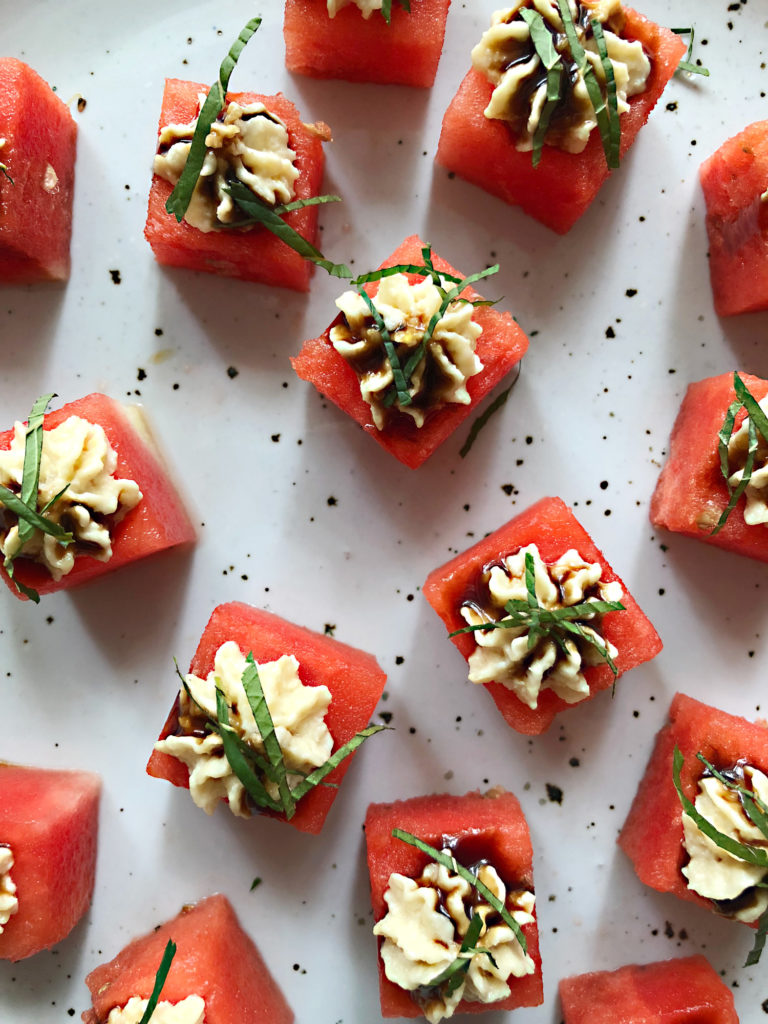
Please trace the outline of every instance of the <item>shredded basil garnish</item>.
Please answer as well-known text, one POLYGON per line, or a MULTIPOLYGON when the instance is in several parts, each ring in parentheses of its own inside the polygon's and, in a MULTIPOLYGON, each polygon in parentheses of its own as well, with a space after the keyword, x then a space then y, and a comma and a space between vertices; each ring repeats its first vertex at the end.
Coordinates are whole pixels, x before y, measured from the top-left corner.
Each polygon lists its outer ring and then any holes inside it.
POLYGON ((533 139, 532 161, 534 168, 538 166, 542 155, 545 136, 548 130, 552 115, 562 97, 562 87, 565 70, 560 55, 555 48, 552 35, 547 28, 542 16, 538 11, 524 7, 519 12, 529 27, 531 39, 542 63, 547 70, 547 80, 546 101, 541 111, 533 139))
POLYGON ((706 77, 710 77, 710 71, 705 67, 698 64, 694 64, 691 60, 693 52, 695 33, 694 26, 684 28, 672 28, 669 30, 678 35, 690 35, 689 47, 685 59, 680 61, 675 72, 686 72, 690 74, 697 74, 706 77))
POLYGON ((473 446, 480 432, 495 413, 505 405, 513 387, 519 378, 519 371, 513 383, 500 393, 482 414, 476 418, 471 427, 466 440, 459 453, 460 457, 464 459, 473 446))
MULTIPOLYGON (((392 0, 382 0, 381 13, 388 26, 391 22, 392 0)), ((408 13, 410 13, 410 0, 396 0, 400 5, 400 7, 408 13)))
POLYGON ((745 491, 751 479, 759 442, 758 433, 768 445, 768 418, 738 373, 734 371, 734 388, 737 398, 728 408, 723 424, 718 434, 718 449, 721 473, 724 479, 730 495, 729 502, 709 536, 715 536, 723 527, 745 491), (746 409, 747 416, 748 448, 741 479, 735 488, 730 485, 731 472, 729 468, 728 446, 734 430, 735 420, 742 409, 746 409))
POLYGON ((160 965, 156 974, 155 983, 152 993, 148 1001, 147 1006, 141 1019, 139 1024, 149 1024, 156 1008, 173 960, 177 949, 176 944, 170 939, 166 946, 160 965))
POLYGON ((15 182, 13 178, 9 172, 6 164, 0 162, 0 171, 4 176, 10 183, 10 184, 15 186, 15 182))
POLYGON ((452 963, 426 985, 427 988, 439 988, 445 984, 445 994, 450 995, 462 984, 471 964, 472 957, 485 954, 496 969, 498 966, 490 950, 476 945, 482 931, 484 923, 482 917, 475 912, 471 918, 467 931, 462 942, 457 956, 452 963))

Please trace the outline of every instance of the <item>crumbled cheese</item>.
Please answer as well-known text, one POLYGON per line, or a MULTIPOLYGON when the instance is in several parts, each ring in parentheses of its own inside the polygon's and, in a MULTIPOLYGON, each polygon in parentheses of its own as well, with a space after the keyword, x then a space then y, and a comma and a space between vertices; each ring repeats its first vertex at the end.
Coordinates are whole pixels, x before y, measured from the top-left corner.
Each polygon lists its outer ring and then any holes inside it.
MULTIPOLYGON (((474 308, 469 302, 451 302, 434 328, 423 357, 412 373, 409 390, 413 403, 404 406, 397 400, 391 405, 412 417, 417 427, 422 426, 428 413, 446 403, 470 404, 471 400, 466 387, 467 380, 484 368, 474 351, 482 329, 472 318, 474 308)), ((330 338, 334 347, 358 372, 362 398, 370 406, 375 426, 380 430, 385 426, 388 410, 383 401, 385 393, 393 383, 393 371, 384 347, 382 337, 362 296, 356 291, 347 291, 335 301, 344 316, 344 322, 332 328, 330 338)), ((403 366, 421 342, 433 315, 439 311, 443 300, 439 290, 430 278, 410 284, 406 276, 398 273, 381 279, 373 304, 380 314, 403 366)), ((444 287, 449 290, 453 284, 444 280, 444 287)))
MULTIPOLYGON (((427 865, 418 881, 397 873, 391 874, 384 897, 389 912, 374 926, 374 934, 384 938, 380 952, 388 979, 409 992, 414 992, 427 1020, 432 1024, 451 1016, 462 1000, 492 1004, 509 996, 508 979, 534 973, 535 963, 523 950, 513 932, 465 880, 442 865, 432 862, 427 865), (493 954, 496 966, 483 954, 472 956, 467 974, 459 987, 450 995, 442 988, 430 988, 430 983, 455 960, 459 953, 462 940, 470 925, 469 908, 482 917, 484 926, 476 945, 493 954), (493 921, 488 928, 485 924, 490 914, 493 921)), ((482 862, 476 875, 506 907, 519 926, 533 922, 534 894, 524 890, 509 892, 493 867, 482 862)))
POLYGON ((16 887, 11 878, 10 872, 14 864, 14 858, 10 847, 6 844, 0 844, 0 936, 11 917, 18 912, 19 904, 16 894, 16 887))
MULTIPOLYGON (((768 444, 758 430, 757 434, 758 446, 754 458, 753 468, 750 480, 745 489, 744 521, 749 525, 768 524, 768 444)), ((728 465, 733 472, 729 479, 730 486, 734 488, 739 484, 742 478, 749 448, 748 421, 746 417, 738 430, 732 434, 728 444, 728 465)), ((764 413, 768 413, 768 395, 759 404, 764 413)))
MULTIPOLYGON (((473 66, 496 86, 484 116, 509 121, 518 138, 515 144, 518 150, 531 151, 533 140, 546 99, 547 74, 531 38, 530 28, 518 13, 527 6, 539 12, 550 30, 555 48, 560 54, 570 82, 552 116, 544 142, 572 153, 581 153, 598 122, 582 75, 573 61, 556 0, 520 0, 515 6, 494 12, 491 25, 472 52, 473 66)), ((590 4, 568 0, 577 34, 604 94, 606 89, 605 74, 589 20, 581 18, 583 9, 603 24, 606 49, 613 68, 619 115, 629 110, 628 97, 644 92, 650 71, 650 63, 639 41, 627 41, 620 36, 625 18, 619 0, 606 0, 590 4)))
POLYGON ((362 12, 363 18, 368 19, 373 13, 382 9, 383 4, 383 0, 327 0, 327 8, 330 19, 332 18, 342 9, 350 4, 354 3, 362 12))
MULTIPOLYGON (((64 548, 54 537, 37 530, 23 546, 21 554, 45 566, 56 582, 71 571, 77 555, 86 554, 100 561, 108 561, 112 556, 110 529, 141 501, 142 495, 135 481, 115 477, 117 457, 102 427, 75 416, 70 416, 56 428, 44 431, 38 491, 38 510, 42 508, 68 485, 68 489, 44 515, 48 519, 74 534, 75 542, 64 548)), ((10 449, 0 451, 0 483, 16 492, 20 491, 23 472, 26 426, 16 421, 10 449)), ((17 518, 0 504, 0 551, 7 556, 16 556, 19 548, 17 518)))
MULTIPOLYGON (((206 1024, 204 999, 194 994, 175 1004, 163 1000, 158 1003, 151 1017, 152 1024, 206 1024)), ((133 996, 123 1008, 114 1008, 110 1011, 106 1024, 140 1024, 148 1004, 148 1000, 133 996)))
MULTIPOLYGON (((765 868, 742 861, 721 848, 704 834, 687 814, 683 814, 684 846, 690 857, 688 864, 681 869, 688 881, 688 887, 703 897, 717 901, 735 900, 768 878, 768 872, 765 868)), ((725 786, 714 776, 704 776, 699 781, 699 791, 694 803, 696 810, 722 833, 751 847, 768 851, 768 840, 746 814, 738 794, 725 786)), ((727 915, 750 924, 757 920, 768 907, 768 889, 756 888, 746 905, 738 908, 727 915)), ((745 779, 762 802, 768 804, 768 777, 756 768, 746 765, 743 769, 745 779)))
MULTIPOLYGON (((477 645, 469 660, 469 681, 476 683, 499 682, 509 689, 528 707, 535 710, 541 690, 550 689, 567 703, 575 703, 589 697, 589 686, 582 672, 582 666, 598 663, 602 658, 592 644, 569 637, 564 643, 567 653, 550 637, 542 637, 530 648, 527 628, 523 627, 477 630, 472 634, 477 645)), ((461 615, 470 626, 505 618, 504 606, 508 600, 528 600, 525 578, 525 557, 528 552, 533 556, 536 594, 540 605, 549 610, 597 600, 618 602, 623 594, 619 582, 601 582, 603 569, 600 563, 586 563, 576 550, 570 549, 554 563, 544 564, 536 546, 532 544, 492 566, 487 574, 488 607, 483 603, 467 602, 461 608, 461 615)), ((606 643, 599 630, 600 615, 589 615, 578 621, 578 625, 605 649, 606 643)), ((612 659, 617 651, 609 642, 606 649, 612 659)))
MULTIPOLYGON (((248 818, 251 812, 246 791, 227 761, 220 737, 216 732, 199 735, 184 734, 191 731, 200 732, 202 714, 216 722, 216 687, 223 693, 229 707, 230 725, 244 741, 260 753, 264 752, 263 743, 242 683, 242 677, 246 667, 246 658, 234 641, 227 641, 216 652, 213 669, 205 681, 194 675, 186 676, 186 682, 193 699, 193 705, 183 687, 179 695, 180 735, 171 735, 155 744, 155 749, 175 757, 187 765, 190 771, 190 792, 195 803, 211 815, 221 799, 226 799, 233 814, 248 818)), ((299 663, 293 655, 284 655, 277 660, 258 665, 259 678, 288 771, 289 786, 297 785, 301 777, 298 773, 307 773, 329 760, 333 745, 333 739, 324 719, 331 700, 330 692, 326 686, 304 686, 299 677, 299 663)), ((267 792, 276 797, 278 792, 275 782, 266 781, 267 792)))
MULTIPOLYGON (((284 122, 259 102, 242 107, 232 100, 221 118, 214 121, 206 138, 207 151, 201 172, 184 219, 194 227, 204 232, 211 231, 224 224, 237 224, 242 215, 225 189, 234 176, 241 181, 258 197, 270 205, 290 202, 295 196, 294 184, 300 172, 294 165, 297 153, 290 148, 288 132, 284 122)), ((154 161, 154 172, 175 186, 186 165, 197 120, 185 125, 173 124, 164 126, 160 132, 158 153, 154 161)), ((202 94, 199 98, 201 108, 206 98, 202 94)))

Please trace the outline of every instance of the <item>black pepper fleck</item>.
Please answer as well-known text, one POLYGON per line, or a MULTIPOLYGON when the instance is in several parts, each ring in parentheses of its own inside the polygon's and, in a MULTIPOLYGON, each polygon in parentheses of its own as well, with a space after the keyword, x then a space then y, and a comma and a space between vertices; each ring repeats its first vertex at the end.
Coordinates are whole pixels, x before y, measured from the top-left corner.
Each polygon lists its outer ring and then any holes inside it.
POLYGON ((233 366, 229 366, 227 370, 228 376, 232 379, 236 378, 239 374, 239 370, 233 366))
POLYGON ((117 285, 121 285, 121 274, 119 270, 115 269, 110 269, 109 271, 113 284, 117 285))
POLYGON ((563 792, 561 788, 550 783, 546 783, 546 788, 547 796, 550 801, 558 804, 562 804, 563 798, 563 792))
POLYGON ((146 379, 147 375, 146 371, 142 368, 137 368, 137 380, 142 381, 146 379))

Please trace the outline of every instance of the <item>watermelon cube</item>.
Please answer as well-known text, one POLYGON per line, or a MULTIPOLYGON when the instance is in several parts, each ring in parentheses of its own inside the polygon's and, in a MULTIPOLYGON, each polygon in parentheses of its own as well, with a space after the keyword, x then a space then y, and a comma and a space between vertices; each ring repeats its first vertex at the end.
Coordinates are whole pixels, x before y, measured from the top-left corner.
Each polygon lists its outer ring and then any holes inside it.
POLYGON ((398 0, 393 0, 390 25, 386 23, 380 10, 374 10, 367 18, 354 1, 338 10, 332 18, 329 14, 327 0, 288 0, 285 7, 284 32, 286 48, 286 66, 289 71, 313 77, 388 84, 400 84, 427 88, 433 85, 442 49, 450 0, 411 0, 411 11, 407 12, 398 0))
MULTIPOLYGON (((734 373, 730 372, 690 384, 672 430, 668 457, 658 481, 650 504, 650 517, 652 524, 761 561, 768 561, 768 528, 762 523, 750 524, 745 520, 746 497, 742 497, 719 532, 712 534, 729 502, 729 493, 721 470, 717 436, 723 426, 728 410, 735 398, 734 373)), ((755 399, 760 403, 768 394, 768 381, 740 372, 741 378, 755 399)), ((766 461, 759 448, 755 471, 766 461)), ((742 425, 745 413, 741 411, 735 422, 736 431, 742 425)))
MULTIPOLYGON (((138 485, 141 500, 127 510, 120 508, 108 528, 112 556, 104 558, 105 550, 85 536, 66 551, 75 550, 70 570, 60 561, 54 575, 49 563, 41 563, 39 556, 19 555, 13 562, 13 579, 42 595, 70 588, 88 582, 147 556, 194 541, 195 533, 187 512, 168 474, 140 406, 126 406, 103 394, 93 393, 45 415, 42 457, 46 459, 45 435, 74 417, 102 428, 109 446, 116 454, 116 466, 111 475, 123 484, 133 482, 138 485)), ((67 457, 77 460, 79 450, 52 464, 49 482, 55 491, 62 482, 72 483, 78 494, 85 494, 89 487, 98 487, 100 465, 93 458, 68 465, 67 457), (57 476, 59 472, 70 474, 65 481, 57 476), (93 476, 86 476, 86 470, 92 470, 93 476)), ((5 477, 4 455, 11 447, 15 430, 0 433, 0 481, 14 490, 11 479, 5 477)), ((69 505, 76 510, 72 515, 65 509, 62 520, 67 529, 72 527, 72 516, 88 506, 84 497, 80 503, 69 505)), ((14 594, 24 601, 27 596, 19 591, 4 570, 3 579, 14 594)), ((4 545, 11 517, 5 511, 8 522, 0 531, 0 540, 4 545)), ((95 512, 91 521, 109 520, 110 516, 95 512)), ((33 535, 31 543, 36 550, 41 546, 33 535)), ((41 475, 40 496, 45 482, 41 475)), ((121 496, 130 490, 126 487, 120 491, 121 496)), ((45 490, 45 500, 52 496, 45 490)))
MULTIPOLYGON (((519 151, 515 146, 516 139, 506 121, 486 118, 484 113, 495 86, 475 68, 469 71, 445 114, 436 159, 439 164, 508 203, 521 207, 523 211, 558 233, 566 234, 593 201, 610 173, 598 130, 592 130, 585 149, 580 153, 573 153, 545 144, 539 165, 534 168, 531 153, 519 151)), ((645 123, 686 50, 682 38, 625 6, 626 22, 623 37, 641 42, 652 66, 644 91, 628 98, 629 110, 620 116, 620 155, 624 155, 645 123)))
MULTIPOLYGON (((159 263, 307 292, 313 265, 265 228, 201 230, 167 212, 165 205, 173 189, 172 184, 155 174, 151 185, 145 235, 159 263)), ((289 146, 297 154, 293 164, 299 173, 293 185, 296 199, 311 198, 319 193, 323 175, 324 159, 322 138, 328 126, 304 124, 295 106, 281 94, 270 96, 252 93, 230 93, 225 100, 243 105, 261 103, 284 122, 288 132, 289 146)), ((199 93, 207 94, 208 86, 169 78, 165 84, 158 134, 165 125, 191 123, 197 118, 199 93)), ((283 215, 285 222, 313 245, 317 232, 318 206, 308 206, 283 215)))
POLYGON ((77 127, 67 106, 35 71, 21 61, 11 58, 0 58, 0 164, 6 168, 5 174, 0 168, 0 282, 17 284, 67 280, 70 272, 70 248, 77 127))
POLYGON ((88 909, 93 892, 97 852, 98 816, 101 781, 97 775, 84 772, 51 770, 0 763, 0 935, 0 959, 18 961, 57 944, 69 934, 88 909))
MULTIPOLYGON (((423 426, 417 427, 413 418, 396 409, 392 409, 382 430, 375 425, 371 407, 361 396, 361 381, 353 367, 334 347, 331 341, 331 330, 342 322, 343 316, 339 315, 321 336, 306 341, 299 355, 291 360, 298 377, 311 382, 318 391, 355 420, 375 441, 410 468, 418 468, 458 427, 501 380, 522 358, 528 348, 528 339, 509 313, 503 313, 487 306, 477 306, 471 320, 483 329, 476 341, 475 354, 484 367, 480 372, 468 378, 466 386, 470 404, 447 402, 427 414, 423 426)), ((406 239, 381 266, 423 265, 422 249, 425 244, 415 235, 406 239)), ((448 262, 433 254, 434 265, 439 271, 460 276, 448 262)), ((477 293, 469 287, 462 295, 477 300, 477 293)), ((424 280, 417 275, 408 274, 409 282, 424 280)), ((379 287, 370 285, 369 294, 375 295, 379 287)))
MULTIPOLYGON (((543 499, 429 575, 422 592, 451 632, 466 627, 473 609, 488 608, 490 572, 501 573, 502 561, 516 555, 522 566, 520 555, 526 546, 535 545, 541 559, 559 579, 558 587, 565 593, 568 570, 551 568, 567 561, 566 552, 578 552, 576 567, 583 562, 602 569, 598 585, 602 600, 619 600, 625 609, 605 612, 598 631, 614 651, 612 658, 618 675, 654 657, 663 647, 658 634, 596 545, 560 498, 543 499)), ((608 662, 582 647, 581 679, 576 695, 556 685, 552 673, 559 673, 558 660, 548 663, 557 652, 557 645, 551 643, 549 654, 535 655, 531 666, 544 667, 526 676, 527 683, 542 681, 538 692, 525 701, 517 694, 524 691, 493 680, 483 683, 509 725, 521 733, 536 735, 549 728, 555 715, 613 685, 616 678, 608 662)), ((477 633, 465 632, 450 638, 467 660, 475 655, 477 633)), ((497 663, 508 679, 523 678, 505 653, 497 663)), ((586 590, 566 599, 571 604, 596 597, 586 590)), ((521 649, 528 660, 528 645, 523 639, 521 649)), ((501 608, 496 618, 503 619, 506 613, 501 608)), ((536 583, 537 594, 542 601, 540 585, 536 583)), ((498 637, 508 630, 493 630, 498 637)), ((495 661, 489 664, 488 672, 495 668, 495 661)))
POLYGON ((752 124, 722 145, 700 168, 700 178, 707 209, 706 223, 709 242, 709 266, 715 308, 720 317, 768 309, 768 119, 752 124))
POLYGON ((228 899, 217 893, 183 909, 176 917, 130 943, 111 961, 96 968, 86 978, 94 1007, 81 1015, 85 1024, 102 1024, 114 1009, 123 1008, 132 1000, 148 1000, 153 990, 158 969, 169 940, 176 944, 176 952, 161 993, 159 1007, 166 1003, 172 1006, 195 997, 204 1004, 204 1024, 292 1024, 294 1015, 254 943, 243 929, 228 899))
POLYGON ((739 1024, 732 993, 705 958, 701 955, 642 965, 628 965, 613 971, 593 972, 561 980, 559 988, 564 1024, 619 1024, 669 1024, 739 1024))
MULTIPOLYGON (((332 638, 291 623, 271 613, 237 602, 217 606, 208 622, 190 666, 190 673, 204 680, 213 671, 217 653, 225 644, 234 643, 244 656, 251 652, 258 665, 275 662, 283 656, 294 656, 298 664, 299 679, 306 688, 325 687, 331 692, 325 718, 334 753, 367 726, 385 685, 386 676, 372 656, 332 638)), ((283 819, 301 831, 315 834, 320 832, 351 760, 347 756, 326 779, 327 784, 315 787, 298 801, 294 816, 288 819, 269 810, 263 812, 283 819)), ((190 788, 190 768, 175 756, 161 750, 154 750, 147 765, 148 775, 167 780, 177 787, 190 788)), ((180 701, 178 696, 160 735, 160 741, 183 733, 179 723, 180 701)), ((248 805, 242 808, 246 817, 252 808, 248 805)))
MULTIPOLYGON (((393 836, 393 830, 401 829, 437 850, 449 849, 455 860, 469 870, 486 860, 494 870, 506 895, 494 892, 510 913, 523 902, 529 910, 519 921, 526 944, 527 972, 505 978, 509 991, 493 1003, 462 998, 454 1010, 462 1014, 540 1005, 544 998, 536 916, 533 906, 533 854, 528 826, 516 796, 497 787, 484 794, 473 792, 460 797, 446 794, 424 796, 391 803, 371 804, 366 815, 365 830, 373 912, 378 934, 389 929, 380 923, 393 908, 393 902, 385 898, 393 875, 405 876, 405 888, 426 888, 421 872, 433 862, 429 855, 393 836)), ((383 1017, 421 1017, 425 1000, 441 999, 439 992, 420 990, 411 992, 388 978, 381 950, 389 937, 380 941, 379 970, 381 1012, 383 1017)), ((493 940, 482 934, 478 943, 493 949, 493 940)), ((504 944, 509 949, 507 926, 502 926, 504 944)), ((496 949, 499 965, 508 958, 496 949)), ((516 944, 520 964, 523 950, 516 944)), ((433 972, 436 977, 442 968, 439 963, 433 972)), ((438 941, 461 941, 444 937, 438 941)), ((481 876, 493 890, 495 885, 481 876)), ((483 899, 472 890, 479 903, 483 899)))
MULTIPOLYGON (((700 752, 721 774, 745 764, 768 773, 768 728, 709 706, 678 692, 672 701, 667 725, 659 732, 647 767, 618 840, 619 845, 630 859, 640 880, 659 892, 670 893, 728 917, 738 917, 754 927, 757 920, 747 920, 750 908, 757 905, 760 890, 746 889, 740 896, 716 901, 703 896, 690 887, 684 869, 688 870, 691 858, 684 843, 683 812, 673 781, 673 755, 676 746, 684 758, 680 777, 683 793, 692 801, 696 800, 701 781, 707 777, 708 771, 696 755, 700 752)), ((724 862, 730 856, 717 849, 716 857, 724 862)), ((743 842, 752 842, 744 836, 743 842)))

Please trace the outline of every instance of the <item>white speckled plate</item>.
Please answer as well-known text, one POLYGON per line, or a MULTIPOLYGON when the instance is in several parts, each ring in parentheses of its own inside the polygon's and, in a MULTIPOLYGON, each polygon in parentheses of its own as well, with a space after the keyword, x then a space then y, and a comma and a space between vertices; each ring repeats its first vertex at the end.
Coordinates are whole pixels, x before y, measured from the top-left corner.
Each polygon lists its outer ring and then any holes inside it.
POLYGON ((495 8, 492 0, 454 1, 436 87, 431 91, 310 81, 283 70, 282 3, 263 0, 264 25, 235 70, 233 89, 285 90, 307 118, 332 124, 325 186, 346 201, 321 213, 323 249, 362 268, 376 264, 415 230, 468 273, 497 258, 502 268, 491 289, 533 337, 523 372, 504 410, 492 419, 465 460, 458 455, 466 427, 417 473, 403 468, 293 374, 287 358, 332 318, 336 284, 317 273, 309 297, 158 267, 142 235, 163 77, 211 81, 231 39, 254 9, 192 0, 134 0, 128 5, 81 0, 0 0, 3 53, 27 60, 66 97, 81 93, 72 278, 67 286, 0 289, 0 394, 3 426, 25 416, 35 395, 54 389, 67 401, 94 390, 143 401, 201 527, 197 550, 133 567, 80 592, 48 598, 39 609, 0 594, 1 758, 43 765, 96 769, 104 778, 100 856, 93 908, 65 943, 20 965, 0 964, 0 1020, 5 1024, 61 1024, 89 1005, 83 976, 137 935, 216 889, 229 895, 302 1022, 358 1024, 380 1018, 361 823, 369 801, 501 784, 518 793, 532 829, 545 977, 545 1004, 515 1015, 520 1024, 558 1022, 557 981, 563 975, 703 951, 732 986, 742 1022, 761 1021, 765 969, 740 968, 753 937, 746 929, 644 888, 613 843, 676 689, 754 718, 765 698, 766 567, 677 537, 654 537, 646 511, 680 399, 689 381, 738 367, 768 375, 765 314, 719 322, 712 307, 698 166, 724 139, 765 114, 767 17, 762 0, 646 0, 644 12, 669 25, 696 24, 710 80, 674 79, 623 166, 565 239, 432 165, 442 114, 468 65, 468 50, 495 8), (188 662, 213 605, 233 598, 251 602, 375 653, 390 677, 383 705, 397 731, 372 739, 356 759, 320 837, 304 836, 274 821, 205 817, 183 792, 144 776, 145 761, 175 693, 172 657, 188 662), (623 679, 616 693, 565 713, 546 736, 531 740, 510 731, 485 693, 465 682, 465 666, 418 590, 431 569, 548 492, 570 503, 664 636, 664 653, 623 679), (547 783, 562 790, 561 804, 548 799, 547 783))

